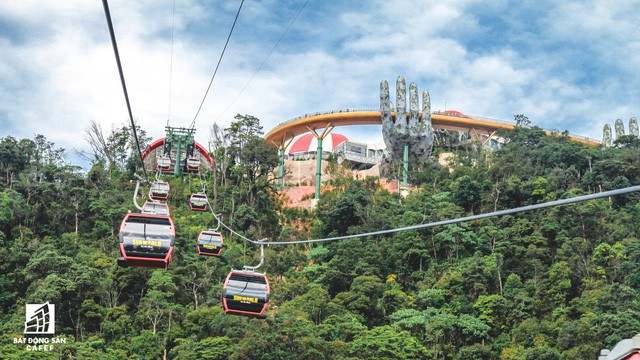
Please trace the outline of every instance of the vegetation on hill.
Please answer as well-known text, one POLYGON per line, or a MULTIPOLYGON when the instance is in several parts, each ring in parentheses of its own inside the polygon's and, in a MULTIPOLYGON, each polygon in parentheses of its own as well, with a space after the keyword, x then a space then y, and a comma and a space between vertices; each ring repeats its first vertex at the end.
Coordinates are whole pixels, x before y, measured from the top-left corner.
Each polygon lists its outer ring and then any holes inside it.
MULTIPOLYGON (((119 225, 128 210, 133 210, 133 169, 137 161, 122 128, 105 137, 107 145, 120 149, 113 158, 94 150, 92 168, 86 174, 64 161, 64 152, 40 134, 33 139, 0 138, 0 334, 0 359, 349 359, 595 359, 599 350, 640 332, 640 236, 639 193, 446 226, 312 245, 267 247, 264 267, 273 288, 267 319, 261 320, 224 314, 220 302, 222 282, 230 269, 257 264, 257 247, 228 235, 221 258, 201 258, 194 248, 199 231, 217 225, 210 213, 190 212, 187 197, 201 186, 195 176, 165 177, 172 183, 169 203, 177 231, 176 250, 168 271, 116 267, 119 225), (51 352, 27 351, 24 345, 12 343, 13 337, 23 336, 25 304, 47 302, 56 304, 56 336, 67 336, 67 344, 56 344, 51 352)), ((420 187, 405 199, 384 191, 375 179, 350 180, 322 194, 317 210, 283 209, 268 173, 277 165, 276 152, 261 139, 262 129, 256 117, 238 115, 230 128, 217 130, 214 143, 215 171, 206 175, 209 198, 226 223, 252 239, 288 240, 353 234, 459 217, 575 196, 640 183, 640 149, 636 138, 622 139, 614 148, 585 147, 562 136, 546 136, 542 129, 521 127, 503 134, 508 143, 498 150, 460 150, 449 168, 432 163, 411 174, 411 182, 420 187)))

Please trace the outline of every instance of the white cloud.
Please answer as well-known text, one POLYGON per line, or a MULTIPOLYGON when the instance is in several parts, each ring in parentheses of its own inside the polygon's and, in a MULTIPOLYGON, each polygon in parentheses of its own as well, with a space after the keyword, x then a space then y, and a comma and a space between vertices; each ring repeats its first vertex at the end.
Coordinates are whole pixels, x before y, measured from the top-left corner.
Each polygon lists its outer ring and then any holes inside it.
MULTIPOLYGON (((378 1, 358 4, 310 2, 250 85, 242 90, 303 3, 271 1, 246 2, 211 91, 196 121, 199 141, 205 142, 211 122, 227 125, 236 113, 255 115, 261 119, 265 132, 280 122, 305 113, 333 109, 378 106, 378 88, 381 78, 393 83, 399 74, 432 94, 433 109, 454 108, 469 114, 505 119, 522 112, 540 125, 600 137, 603 123, 639 115, 634 90, 640 85, 636 70, 640 63, 637 38, 639 12, 631 1, 606 4, 599 2, 525 2, 520 5, 509 2, 445 1, 437 4, 411 1, 378 1), (532 9, 552 9, 537 19, 522 18, 532 9)), ((129 121, 101 4, 92 1, 49 1, 0 2, 0 115, 3 127, 16 132, 0 136, 30 137, 41 132, 58 145, 68 148, 86 147, 81 135, 91 119, 100 122, 106 129, 129 121)), ((174 19, 171 4, 149 0, 132 2, 111 0, 110 5, 134 116, 152 137, 161 137, 170 111, 172 126, 189 126, 198 109, 239 4, 228 2, 177 1, 174 19), (172 24, 175 20, 171 85, 169 90, 172 24)))

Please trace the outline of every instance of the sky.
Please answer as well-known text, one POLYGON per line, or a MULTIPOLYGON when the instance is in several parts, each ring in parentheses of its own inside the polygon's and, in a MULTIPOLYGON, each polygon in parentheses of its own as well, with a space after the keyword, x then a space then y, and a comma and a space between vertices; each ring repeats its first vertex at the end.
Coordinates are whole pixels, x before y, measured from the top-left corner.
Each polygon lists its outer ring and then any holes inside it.
MULTIPOLYGON (((399 74, 431 94, 432 110, 456 109, 466 114, 511 121, 515 114, 525 114, 534 125, 601 139, 603 125, 623 118, 626 127, 630 117, 640 117, 640 28, 640 1, 452 0, 435 1, 383 0, 354 1, 332 0, 245 0, 221 63, 204 104, 203 100, 241 1, 157 0, 110 0, 109 5, 134 118, 153 139, 164 137, 164 126, 189 127, 194 121, 197 142, 207 145, 212 123, 227 127, 237 113, 259 117, 265 133, 279 123, 307 113, 341 109, 379 109, 379 84, 384 78, 392 87, 399 74)), ((106 131, 130 124, 101 0, 23 0, 0 2, 0 137, 31 138, 40 133, 66 151, 69 162, 87 167, 76 152, 90 150, 84 132, 94 120, 106 131)), ((357 141, 377 142, 382 140, 380 125, 334 129, 357 141)))

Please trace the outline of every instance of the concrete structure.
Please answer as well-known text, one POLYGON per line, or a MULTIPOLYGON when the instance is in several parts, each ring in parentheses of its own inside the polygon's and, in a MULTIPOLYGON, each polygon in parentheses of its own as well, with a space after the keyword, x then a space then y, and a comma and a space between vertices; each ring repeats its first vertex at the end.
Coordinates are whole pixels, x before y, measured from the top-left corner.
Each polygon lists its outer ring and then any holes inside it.
MULTIPOLYGON (((360 170, 369 168, 380 162, 383 157, 387 154, 385 145, 383 142, 371 144, 363 143, 349 140, 346 136, 336 133, 332 133, 323 140, 322 154, 322 158, 326 159, 331 155, 335 155, 339 163, 343 164, 352 169, 356 169, 360 170)), ((285 150, 285 159, 292 160, 317 159, 317 143, 318 139, 308 132, 296 138, 285 150)))
MULTIPOLYGON (((328 125, 335 126, 366 125, 382 125, 381 112, 377 109, 345 109, 343 110, 333 110, 303 115, 281 123, 276 126, 265 135, 266 140, 275 144, 280 144, 290 139, 309 131, 309 128, 319 129, 328 125)), ((431 112, 431 121, 433 129, 455 130, 470 133, 475 140, 488 142, 491 138, 496 138, 495 131, 499 129, 511 130, 516 126, 515 122, 488 118, 466 114, 465 117, 454 116, 447 112, 431 112)), ((571 140, 593 146, 600 146, 600 140, 570 133, 571 140)), ((551 135, 553 131, 547 129, 547 134, 551 135)), ((393 110, 391 115, 396 116, 393 110)), ((422 118, 422 113, 417 115, 422 118)))
MULTIPOLYGON (((429 158, 434 142, 434 129, 451 130, 466 133, 470 142, 479 143, 483 146, 495 146, 501 141, 496 135, 497 129, 513 129, 517 124, 511 122, 468 116, 456 111, 446 111, 442 113, 432 113, 429 93, 424 91, 422 97, 422 107, 420 112, 417 85, 412 83, 409 90, 409 112, 406 108, 406 84, 403 77, 399 76, 396 83, 396 110, 395 112, 390 101, 388 83, 383 79, 380 84, 380 111, 350 109, 304 115, 279 124, 265 135, 265 139, 275 144, 280 154, 279 184, 283 185, 284 150, 291 139, 308 131, 317 139, 317 166, 315 199, 319 200, 322 165, 323 141, 336 126, 361 125, 382 125, 383 138, 386 145, 388 158, 403 161, 403 188, 407 187, 409 157, 416 158, 429 158)), ((368 159, 361 154, 368 154, 369 149, 365 149, 364 144, 346 143, 341 151, 345 159, 365 163, 368 159)), ((569 135, 573 140, 592 145, 599 145, 597 140, 574 135, 569 135)), ((554 132, 546 131, 550 135, 554 132)))
POLYGON ((347 141, 340 144, 334 149, 334 153, 337 155, 339 163, 346 165, 350 168, 360 170, 369 168, 380 162, 387 154, 386 147, 384 143, 369 144, 347 141))

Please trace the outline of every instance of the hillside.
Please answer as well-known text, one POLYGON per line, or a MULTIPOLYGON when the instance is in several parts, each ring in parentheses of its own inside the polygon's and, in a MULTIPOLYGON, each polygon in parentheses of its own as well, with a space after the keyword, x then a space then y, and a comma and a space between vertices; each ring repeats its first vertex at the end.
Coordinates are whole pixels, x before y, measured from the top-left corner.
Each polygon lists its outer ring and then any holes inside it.
MULTIPOLYGON (((198 256, 195 247, 199 231, 217 226, 212 213, 189 211, 188 197, 201 186, 196 176, 164 177, 172 185, 168 202, 176 229, 175 252, 167 270, 117 267, 120 221, 133 207, 135 152, 130 144, 123 151, 123 162, 95 156, 92 169, 86 174, 62 161, 65 152, 39 135, 34 139, 0 138, 0 330, 4 335, 0 347, 1 359, 564 359, 593 359, 601 349, 640 332, 640 268, 640 194, 636 193, 459 224, 315 244, 266 246, 263 270, 272 286, 266 320, 225 314, 220 301, 223 282, 230 270, 259 263, 259 249, 224 229, 224 250, 220 258, 198 256), (31 350, 14 339, 25 337, 25 304, 55 303, 56 337, 67 339, 49 350, 31 350)), ((235 125, 226 130, 228 148, 215 148, 216 172, 204 174, 209 200, 229 227, 249 238, 279 241, 340 236, 443 220, 576 196, 640 183, 640 149, 637 139, 624 138, 611 148, 589 147, 569 141, 565 136, 549 137, 539 128, 518 128, 503 135, 508 143, 498 151, 457 151, 447 167, 432 162, 411 171, 412 193, 404 199, 372 177, 337 176, 328 180, 316 209, 288 205, 270 175, 277 166, 277 153, 262 140, 256 118, 237 116, 235 125)))
MULTIPOLYGON (((315 195, 316 169, 317 162, 314 158, 307 160, 285 160, 285 167, 284 188, 279 190, 280 195, 283 197, 284 207, 294 208, 298 207, 310 209, 314 207, 312 200, 315 195)), ((322 185, 322 191, 329 191, 335 188, 335 184, 340 184, 352 179, 364 179, 368 177, 376 178, 376 180, 382 188, 391 193, 397 193, 399 186, 397 180, 384 179, 380 179, 379 165, 376 165, 369 169, 363 170, 351 170, 326 160, 323 160, 322 165, 323 173, 321 177, 322 185)), ((273 170, 273 176, 276 176, 278 169, 273 170)))

